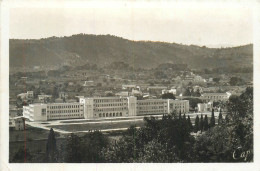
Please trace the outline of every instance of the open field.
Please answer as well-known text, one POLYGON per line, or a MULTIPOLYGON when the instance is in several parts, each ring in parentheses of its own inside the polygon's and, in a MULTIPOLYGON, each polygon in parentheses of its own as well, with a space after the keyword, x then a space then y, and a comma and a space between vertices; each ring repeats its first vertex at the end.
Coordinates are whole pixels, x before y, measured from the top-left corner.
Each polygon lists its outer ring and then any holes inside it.
MULTIPOLYGON (((130 120, 139 119, 143 119, 143 115, 142 117, 136 117, 128 118, 130 117, 120 118, 110 118, 98 119, 94 119, 88 120, 90 119, 86 120, 78 120, 72 121, 74 120, 68 121, 60 121, 60 123, 89 123, 94 122, 109 121, 116 121, 114 120, 119 121, 130 120)), ((159 115, 157 116, 153 116, 159 118, 163 117, 160 115, 159 115)), ((149 117, 148 115, 147 117, 149 117)))
POLYGON ((137 120, 139 121, 118 122, 111 122, 101 123, 93 123, 77 124, 69 125, 71 124, 65 125, 58 125, 48 126, 46 127, 51 127, 55 129, 55 128, 58 129, 71 132, 83 131, 94 130, 101 130, 114 129, 118 129, 127 128, 131 126, 131 125, 135 125, 135 126, 139 127, 143 126, 144 122, 144 121, 140 120, 142 121, 137 120))
MULTIPOLYGON (((108 131, 113 131, 124 130, 128 128, 132 125, 136 125, 136 127, 140 127, 144 125, 144 121, 143 118, 146 117, 151 117, 149 116, 133 116, 131 117, 109 118, 86 119, 66 120, 55 120, 44 122, 26 122, 33 127, 44 129, 48 131, 51 127, 52 128, 57 132, 61 133, 61 135, 67 134, 68 133, 72 133, 87 132, 90 130, 98 130, 107 132, 108 131)), ((200 119, 201 113, 188 113, 190 114, 186 114, 186 117, 190 116, 191 121, 194 125, 195 119, 197 115, 198 115, 200 119)), ((207 115, 210 122, 211 112, 201 114, 204 116, 207 115)), ((218 119, 218 112, 215 112, 216 123, 218 122, 217 117, 218 119)), ((161 119, 163 115, 155 115, 156 118, 161 119)), ((225 114, 223 114, 223 117, 225 117, 225 114)))

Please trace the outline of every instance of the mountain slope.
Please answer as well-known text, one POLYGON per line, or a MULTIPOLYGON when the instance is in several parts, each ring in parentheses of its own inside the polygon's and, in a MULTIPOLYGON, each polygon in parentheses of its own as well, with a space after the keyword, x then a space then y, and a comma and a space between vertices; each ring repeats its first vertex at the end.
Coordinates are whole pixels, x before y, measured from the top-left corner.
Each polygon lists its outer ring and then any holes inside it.
POLYGON ((59 38, 55 37, 37 40, 24 40, 10 39, 10 67, 21 66, 36 66, 34 65, 49 66, 76 65, 82 65, 86 63, 93 63, 99 66, 104 66, 116 61, 123 62, 137 68, 153 68, 163 63, 186 64, 191 68, 195 69, 202 68, 210 68, 227 66, 228 67, 237 66, 253 67, 253 44, 238 47, 219 49, 208 48, 204 47, 183 45, 172 43, 141 41, 133 41, 109 35, 88 35, 80 34, 67 37, 63 37, 59 38))

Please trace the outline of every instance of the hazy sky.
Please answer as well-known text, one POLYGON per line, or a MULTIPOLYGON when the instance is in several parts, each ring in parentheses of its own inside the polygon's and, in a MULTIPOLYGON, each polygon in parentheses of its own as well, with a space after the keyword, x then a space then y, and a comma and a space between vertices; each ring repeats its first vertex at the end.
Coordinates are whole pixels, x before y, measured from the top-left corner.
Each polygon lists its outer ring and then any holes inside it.
POLYGON ((253 42, 253 16, 252 11, 248 8, 168 8, 164 7, 156 8, 131 8, 126 8, 12 8, 10 11, 10 38, 28 39, 43 38, 54 36, 68 36, 81 33, 90 34, 109 34, 114 35, 132 40, 146 40, 172 42, 186 44, 207 45, 205 46, 220 45, 241 45, 253 42))

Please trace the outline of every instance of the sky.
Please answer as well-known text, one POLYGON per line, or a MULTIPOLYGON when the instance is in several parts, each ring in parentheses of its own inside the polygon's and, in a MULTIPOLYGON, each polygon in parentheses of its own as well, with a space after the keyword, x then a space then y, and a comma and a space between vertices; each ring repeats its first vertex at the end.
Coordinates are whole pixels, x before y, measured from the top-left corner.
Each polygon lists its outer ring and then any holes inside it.
POLYGON ((70 8, 11 8, 9 13, 10 19, 9 24, 10 34, 10 38, 21 39, 36 39, 57 36, 68 36, 81 33, 90 34, 104 35, 108 34, 117 36, 132 40, 144 40, 180 43, 189 45, 191 44, 203 46, 204 45, 211 47, 226 46, 235 46, 248 44, 253 42, 253 14, 252 9, 244 7, 224 8, 219 7, 205 8, 194 8, 190 7, 186 8, 180 7, 155 6, 147 8, 145 6, 139 7, 113 7, 106 8, 104 7, 70 8))

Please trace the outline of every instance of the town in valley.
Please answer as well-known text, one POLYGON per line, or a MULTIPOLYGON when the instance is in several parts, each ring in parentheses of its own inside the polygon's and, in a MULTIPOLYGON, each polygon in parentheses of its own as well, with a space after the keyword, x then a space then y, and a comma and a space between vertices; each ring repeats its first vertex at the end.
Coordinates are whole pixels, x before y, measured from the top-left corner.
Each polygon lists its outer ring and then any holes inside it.
MULTIPOLYGON (((232 8, 222 6, 205 8, 178 8, 172 3, 167 1, 167 6, 160 1, 153 7, 145 6, 141 8, 129 5, 130 1, 121 7, 116 8, 104 2, 104 8, 82 6, 67 8, 62 5, 55 8, 10 8, 9 67, 9 92, 4 92, 9 100, 9 124, 9 163, 249 163, 254 163, 254 119, 254 84, 253 79, 254 71, 253 16, 252 8, 232 8)), ((151 5, 157 3, 148 1, 151 5)))

